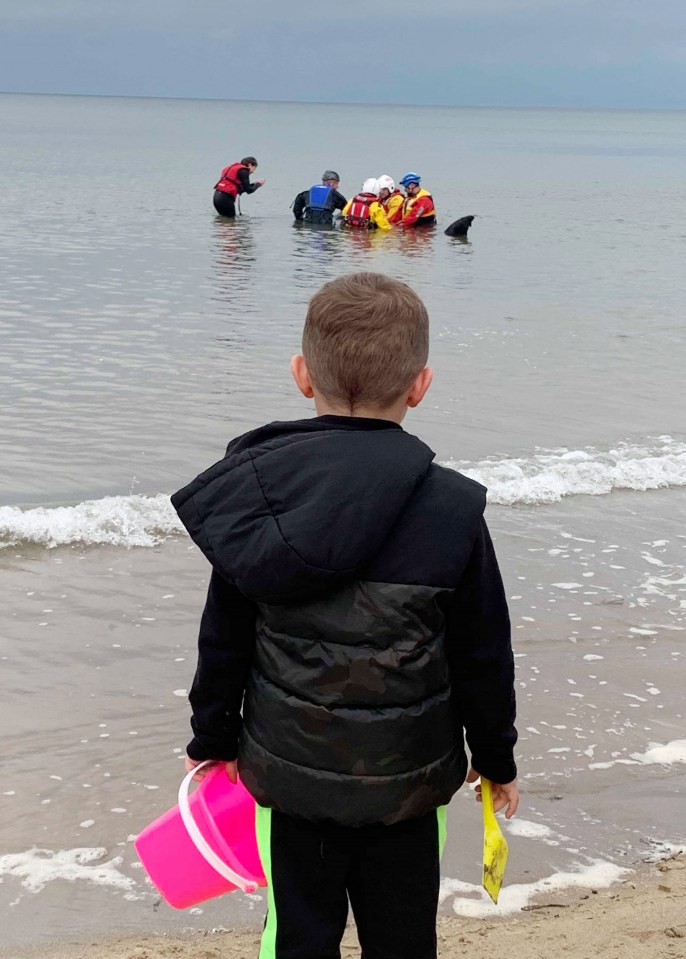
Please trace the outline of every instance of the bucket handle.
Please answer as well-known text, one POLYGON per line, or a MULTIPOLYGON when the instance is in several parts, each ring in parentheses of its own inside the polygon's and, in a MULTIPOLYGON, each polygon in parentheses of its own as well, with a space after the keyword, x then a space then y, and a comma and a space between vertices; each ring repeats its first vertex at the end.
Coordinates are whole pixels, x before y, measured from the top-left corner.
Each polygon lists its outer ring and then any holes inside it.
POLYGON ((225 879, 245 893, 253 893, 257 888, 257 883, 246 879, 235 872, 218 856, 206 840, 195 821, 192 814, 189 801, 189 791, 191 782, 195 774, 202 768, 212 764, 212 761, 205 761, 192 769, 184 778, 179 788, 178 797, 178 806, 182 821, 191 840, 200 854, 211 867, 225 879))

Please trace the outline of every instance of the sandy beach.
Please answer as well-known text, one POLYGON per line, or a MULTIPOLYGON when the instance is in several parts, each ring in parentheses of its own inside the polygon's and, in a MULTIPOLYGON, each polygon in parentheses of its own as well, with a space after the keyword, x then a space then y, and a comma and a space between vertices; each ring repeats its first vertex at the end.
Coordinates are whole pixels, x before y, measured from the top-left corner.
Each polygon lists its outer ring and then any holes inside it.
MULTIPOLYGON (((137 956, 134 936, 157 937, 164 948, 178 936, 200 936, 220 927, 242 930, 245 956, 257 954, 250 944, 262 922, 264 897, 232 896, 179 912, 166 906, 147 882, 132 845, 137 832, 174 802, 188 730, 187 686, 194 668, 196 623, 207 582, 206 562, 179 536, 151 549, 124 550, 111 546, 46 549, 30 546, 3 551, 1 571, 7 599, 4 651, 8 682, 0 719, 15 735, 5 743, 6 784, 0 797, 0 909, 6 912, 0 956, 19 956, 28 948, 43 956, 63 942, 118 942, 112 955, 137 956), (43 745, 26 753, 28 742, 43 745)), ((493 510, 493 525, 507 570, 526 569, 526 580, 509 573, 520 696, 522 807, 505 829, 510 847, 507 881, 497 912, 480 894, 480 815, 469 790, 461 790, 449 807, 448 840, 443 860, 443 916, 459 916, 455 943, 467 929, 509 929, 510 918, 553 895, 580 896, 590 888, 617 889, 650 859, 667 858, 685 845, 682 816, 686 771, 683 734, 680 632, 667 628, 675 599, 656 593, 628 592, 619 577, 627 574, 603 563, 605 542, 618 543, 613 527, 595 544, 590 516, 577 505, 547 514, 547 540, 557 551, 549 568, 547 551, 528 554, 537 541, 522 536, 520 514, 493 510), (598 585, 556 590, 555 581, 580 585, 589 566, 598 585), (573 630, 565 635, 559 622, 567 610, 574 614, 573 630)), ((658 535, 659 505, 675 494, 666 491, 652 495, 652 536, 658 535)), ((665 545, 650 551, 666 565, 665 545)), ((646 539, 640 526, 633 535, 646 539)))
MULTIPOLYGON (((464 956, 507 955, 512 959, 529 959, 534 956, 549 957, 560 953, 569 959, 679 959, 686 956, 686 855, 648 867, 616 886, 604 890, 580 889, 573 894, 546 896, 509 919, 457 919, 442 917, 439 921, 439 955, 445 959, 457 959, 464 956)), ((223 929, 191 937, 146 935, 64 944, 56 949, 43 947, 38 951, 19 951, 12 953, 13 959, 99 959, 232 959, 253 959, 259 952, 259 933, 223 929)), ((349 928, 341 950, 343 959, 356 955, 358 950, 354 929, 349 928)))

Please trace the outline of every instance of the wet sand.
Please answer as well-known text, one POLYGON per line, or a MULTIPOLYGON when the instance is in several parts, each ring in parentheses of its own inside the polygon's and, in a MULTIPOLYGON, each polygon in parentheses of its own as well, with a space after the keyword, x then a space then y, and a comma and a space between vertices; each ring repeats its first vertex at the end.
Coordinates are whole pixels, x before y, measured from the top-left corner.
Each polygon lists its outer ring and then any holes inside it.
MULTIPOLYGON (((573 959, 680 959, 686 956, 686 858, 680 857, 647 870, 611 890, 588 890, 572 895, 546 897, 526 912, 506 920, 441 918, 438 926, 439 954, 444 959, 505 954, 514 959, 560 955, 573 959)), ((187 936, 139 936, 67 943, 58 948, 44 947, 38 952, 25 950, 11 953, 17 959, 190 959, 249 959, 259 954, 259 933, 225 929, 208 934, 187 936)), ((343 959, 359 954, 354 929, 349 928, 341 950, 343 959)))
MULTIPOLYGON (((207 563, 185 538, 173 538, 152 549, 64 546, 53 550, 27 545, 0 552, 5 617, 0 644, 5 690, 0 704, 5 772, 0 796, 0 907, 6 915, 1 947, 18 956, 26 948, 48 949, 63 941, 135 936, 196 935, 218 927, 244 930, 249 936, 261 927, 265 898, 235 895, 178 913, 166 906, 145 879, 132 840, 147 823, 174 804, 188 732, 187 690, 194 671, 197 627, 208 578, 207 563)), ((478 917, 508 918, 556 889, 605 888, 631 878, 646 858, 669 855, 686 840, 682 806, 686 783, 686 732, 683 715, 684 595, 681 535, 673 532, 673 503, 686 497, 672 491, 614 496, 609 500, 581 498, 532 512, 522 509, 488 508, 511 605, 518 682, 522 806, 506 832, 511 847, 506 883, 497 911, 480 893, 480 811, 469 791, 460 791, 449 807, 448 838, 443 863, 443 916, 462 916, 470 929, 478 917)))

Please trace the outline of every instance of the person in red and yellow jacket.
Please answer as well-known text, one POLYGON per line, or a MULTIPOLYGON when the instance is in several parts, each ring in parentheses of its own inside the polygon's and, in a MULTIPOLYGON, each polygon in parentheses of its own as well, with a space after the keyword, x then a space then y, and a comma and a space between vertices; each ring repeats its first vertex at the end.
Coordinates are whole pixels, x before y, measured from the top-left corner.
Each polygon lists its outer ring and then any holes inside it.
POLYGON ((254 184, 250 182, 250 176, 256 169, 258 165, 255 157, 249 156, 224 168, 217 183, 215 184, 213 202, 216 212, 223 216, 230 218, 235 218, 235 200, 237 196, 244 194, 251 194, 264 184, 264 179, 257 180, 254 184))
POLYGON ((394 180, 388 175, 381 175, 378 179, 379 192, 378 198, 389 220, 398 209, 402 208, 405 199, 401 191, 397 189, 394 180))
POLYGON ((357 194, 347 203, 342 212, 342 225, 356 228, 390 230, 391 228, 383 208, 378 199, 379 188, 377 178, 370 178, 364 181, 361 192, 357 194))
POLYGON ((424 227, 436 225, 436 213, 432 195, 420 186, 421 178, 417 173, 409 172, 400 181, 400 185, 404 187, 406 192, 406 197, 401 209, 390 218, 390 222, 407 227, 424 227))

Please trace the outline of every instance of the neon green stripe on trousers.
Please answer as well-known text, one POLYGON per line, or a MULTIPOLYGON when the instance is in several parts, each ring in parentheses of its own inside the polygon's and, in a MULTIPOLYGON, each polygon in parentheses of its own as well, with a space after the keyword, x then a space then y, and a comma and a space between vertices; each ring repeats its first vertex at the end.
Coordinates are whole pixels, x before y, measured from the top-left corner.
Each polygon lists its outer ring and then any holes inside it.
POLYGON ((447 805, 436 808, 438 831, 439 861, 442 857, 447 836, 447 824, 446 820, 447 814, 447 805))
MULTIPOLYGON (((261 941, 259 959, 276 959, 277 914, 273 889, 271 853, 271 841, 272 809, 256 805, 256 836, 262 865, 267 882, 268 904, 266 921, 261 941)), ((446 841, 447 829, 446 819, 447 805, 436 808, 438 849, 439 859, 442 855, 446 841)))
POLYGON ((275 959, 276 949, 277 916, 273 890, 271 854, 271 832, 272 810, 256 804, 256 836, 262 865, 267 882, 268 905, 266 921, 261 941, 259 959, 275 959))

